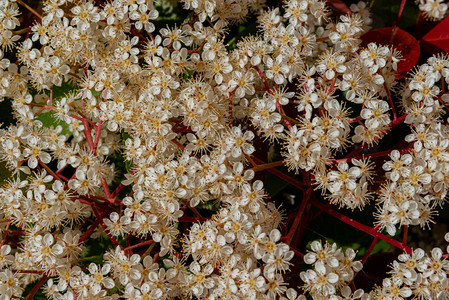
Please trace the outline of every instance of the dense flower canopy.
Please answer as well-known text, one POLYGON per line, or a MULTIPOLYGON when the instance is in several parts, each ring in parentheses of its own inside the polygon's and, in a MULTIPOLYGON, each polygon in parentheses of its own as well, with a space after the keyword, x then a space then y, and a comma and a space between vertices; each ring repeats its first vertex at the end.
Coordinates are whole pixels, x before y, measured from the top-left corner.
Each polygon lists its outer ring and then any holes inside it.
MULTIPOLYGON (((41 15, 21 0, 0 0, 0 96, 11 101, 16 123, 0 129, 0 154, 13 174, 0 190, 0 219, 3 238, 0 247, 0 299, 32 298, 39 289, 50 299, 306 299, 306 295, 316 299, 433 299, 449 297, 449 262, 439 247, 426 254, 422 249, 412 249, 381 232, 392 235, 411 226, 428 227, 446 198, 449 182, 449 128, 445 116, 448 104, 449 60, 446 55, 434 55, 400 81, 396 75, 402 54, 392 46, 370 43, 363 48, 361 37, 373 23, 365 2, 351 5, 348 13, 336 16, 323 0, 285 0, 280 8, 268 8, 261 0, 183 0, 181 5, 192 13, 181 25, 156 28, 160 13, 152 0, 44 0, 41 15), (336 243, 313 241, 306 255, 291 247, 292 240, 307 206, 313 205, 404 251, 391 266, 391 272, 378 287, 366 291, 354 288, 354 276, 364 268, 355 250, 339 248, 336 243), (291 224, 285 224, 283 211, 271 201, 257 172, 284 164, 293 173, 302 174, 302 181, 282 176, 304 194, 291 224), (226 39, 229 29, 252 13, 258 16, 258 34, 241 38, 232 48, 226 39), (360 211, 374 202, 377 209, 374 229, 341 215, 339 208, 360 211), (399 126, 407 132, 398 148, 374 153, 386 134, 399 126), (296 275, 302 286, 288 285, 285 275, 289 273, 296 255, 310 268, 296 275), (280 160, 263 162, 257 155, 256 142, 272 146, 280 160), (20 16, 25 10, 34 14, 36 23, 21 29, 20 16), (89 246, 102 244, 100 260, 85 256, 89 246), (317 199, 314 190, 320 190, 323 199, 317 199), (286 234, 281 225, 290 225, 286 234)), ((429 19, 443 19, 448 6, 439 1, 420 1, 419 7, 429 19)))

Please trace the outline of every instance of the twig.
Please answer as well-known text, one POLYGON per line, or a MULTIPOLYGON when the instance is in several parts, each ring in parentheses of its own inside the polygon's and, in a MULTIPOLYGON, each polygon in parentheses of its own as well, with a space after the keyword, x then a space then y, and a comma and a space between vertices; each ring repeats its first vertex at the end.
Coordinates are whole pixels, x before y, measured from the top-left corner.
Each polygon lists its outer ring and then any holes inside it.
POLYGON ((409 253, 413 252, 409 247, 404 245, 400 242, 379 232, 373 228, 366 225, 360 223, 340 213, 332 209, 328 206, 318 201, 313 201, 312 204, 338 219, 364 232, 380 239, 384 240, 393 246, 394 246, 409 253))
POLYGON ((47 275, 43 275, 40 280, 36 283, 27 295, 24 300, 31 300, 35 297, 34 296, 41 287, 49 278, 47 275))
POLYGON ((16 2, 24 7, 40 19, 42 19, 42 16, 29 6, 20 0, 16 0, 16 2))

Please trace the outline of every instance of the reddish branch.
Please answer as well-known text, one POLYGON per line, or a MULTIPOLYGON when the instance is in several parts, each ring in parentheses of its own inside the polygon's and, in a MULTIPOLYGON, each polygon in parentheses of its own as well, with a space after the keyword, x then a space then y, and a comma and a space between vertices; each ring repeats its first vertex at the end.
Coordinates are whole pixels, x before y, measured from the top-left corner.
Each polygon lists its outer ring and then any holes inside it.
POLYGON ((362 264, 364 264, 370 255, 378 241, 379 241, 379 237, 374 237, 374 238, 370 246, 362 259, 362 264))
MULTIPOLYGON (((299 189, 304 191, 307 187, 307 186, 295 179, 289 176, 274 168, 269 168, 271 169, 265 169, 269 172, 280 178, 289 183, 293 185, 299 189)), ((263 161, 253 156, 253 160, 258 164, 265 164, 263 161)))
POLYGON ((104 121, 102 120, 100 120, 97 126, 95 135, 95 139, 93 144, 93 148, 92 152, 96 152, 100 136, 101 130, 102 125, 104 121))
POLYGON ((150 240, 146 241, 136 244, 132 246, 130 246, 124 249, 126 251, 128 251, 142 246, 151 244, 155 243, 154 240, 150 240))
POLYGON ((407 246, 398 241, 379 232, 373 228, 366 225, 360 223, 334 210, 329 207, 329 206, 318 201, 313 201, 312 204, 343 222, 344 222, 366 233, 383 240, 396 247, 407 252, 407 253, 411 253, 411 249, 407 246))
POLYGON ((98 226, 100 223, 100 219, 97 219, 88 229, 81 237, 79 240, 79 243, 81 243, 90 237, 90 236, 98 226))
POLYGON ((103 221, 103 219, 97 208, 96 209, 95 205, 91 205, 93 211, 97 219, 97 220, 101 221, 99 223, 102 228, 107 235, 110 240, 114 245, 114 246, 119 247, 123 250, 124 250, 123 248, 114 237, 110 235, 106 226, 103 221))
MULTIPOLYGON (((261 71, 258 66, 253 66, 253 67, 259 75, 265 87, 265 89, 268 93, 272 95, 274 94, 270 87, 269 86, 267 81, 264 75, 261 71)), ((278 111, 281 115, 285 115, 281 106, 277 100, 276 103, 276 107, 278 111)), ((291 130, 291 126, 292 127, 290 122, 284 118, 284 122, 289 130, 291 130)))
POLYGON ((310 200, 312 195, 312 186, 310 185, 303 193, 303 198, 300 206, 294 220, 292 225, 286 237, 286 243, 290 245, 294 236, 294 234, 296 231, 301 221, 305 211, 306 206, 310 200))
POLYGON ((24 7, 32 13, 37 17, 40 19, 42 19, 42 16, 29 6, 20 0, 16 0, 16 2, 24 7))
POLYGON ((27 295, 24 300, 30 300, 34 299, 34 296, 41 287, 49 278, 47 275, 43 275, 40 280, 36 283, 27 295))
POLYGON ((328 161, 329 164, 335 164, 342 161, 347 162, 351 161, 353 159, 375 158, 377 157, 388 156, 392 151, 396 150, 400 152, 401 154, 411 152, 414 150, 410 148, 405 148, 403 149, 393 149, 385 151, 373 153, 371 154, 367 154, 356 156, 350 157, 346 157, 344 158, 331 161, 328 161))

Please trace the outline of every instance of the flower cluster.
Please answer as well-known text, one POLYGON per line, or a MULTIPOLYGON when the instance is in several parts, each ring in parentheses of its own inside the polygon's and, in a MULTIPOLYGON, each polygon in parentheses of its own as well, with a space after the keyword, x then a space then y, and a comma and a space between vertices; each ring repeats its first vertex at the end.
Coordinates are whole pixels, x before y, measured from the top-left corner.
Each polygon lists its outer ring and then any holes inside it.
POLYGON ((448 14, 447 9, 448 11, 448 4, 441 0, 421 0, 417 1, 420 10, 426 18, 432 21, 435 21, 444 19, 448 14))
MULTIPOLYGON (((449 283, 448 279, 449 263, 441 248, 433 248, 430 254, 426 254, 424 250, 417 248, 412 252, 399 255, 398 260, 393 262, 391 266, 390 276, 384 279, 381 287, 378 287, 369 294, 376 299, 380 299, 384 297, 396 299, 443 299, 449 297, 449 283)), ((445 236, 446 241, 449 241, 449 232, 445 236)))
POLYGON ((437 82, 442 81, 444 86, 449 80, 448 73, 449 64, 445 57, 438 56, 429 58, 428 62, 419 67, 408 80, 408 84, 403 92, 403 99, 406 109, 405 123, 412 125, 412 132, 405 137, 405 141, 411 143, 413 147, 392 151, 383 166, 387 180, 382 190, 382 194, 379 200, 381 205, 379 209, 379 223, 392 234, 396 231, 394 226, 415 225, 427 226, 431 222, 435 207, 443 204, 447 191, 448 183, 446 173, 449 157, 449 142, 447 138, 443 117, 444 112, 441 108, 446 106, 446 95, 441 95, 437 82))
MULTIPOLYGON (((359 272, 362 268, 362 263, 359 261, 354 261, 356 254, 354 250, 349 247, 344 253, 341 248, 337 248, 335 243, 331 245, 327 243, 323 246, 318 240, 311 243, 311 251, 304 256, 305 263, 313 265, 313 269, 310 269, 300 274, 301 279, 305 282, 304 289, 310 292, 314 299, 342 299, 335 294, 340 290, 342 297, 350 297, 351 291, 347 284, 353 281, 355 273, 359 272)), ((357 299, 365 295, 362 289, 355 291, 352 299, 357 299)))
POLYGON ((409 247, 380 232, 384 229, 392 235, 413 225, 428 226, 444 201, 449 187, 449 132, 444 115, 448 109, 449 58, 443 55, 431 57, 400 83, 395 76, 402 55, 394 48, 370 43, 363 48, 361 38, 372 22, 365 3, 352 4, 350 13, 335 17, 324 0, 286 0, 281 8, 265 9, 264 1, 183 0, 181 5, 192 13, 178 26, 156 27, 161 11, 153 0, 45 0, 39 12, 21 0, 0 0, 0 97, 11 104, 16 122, 0 129, 0 157, 11 171, 11 178, 0 187, 0 299, 31 298, 40 290, 50 299, 286 299, 377 299, 375 295, 395 291, 406 298, 415 290, 417 297, 432 299, 438 288, 445 288, 448 266, 437 249, 430 259, 415 249, 416 267, 407 263, 410 258, 400 255, 397 274, 371 293, 349 288, 362 265, 353 249, 342 250, 333 244, 314 242, 306 256, 295 249, 309 220, 312 205, 369 234, 408 252, 409 247), (270 200, 259 172, 267 169, 302 191, 300 207, 285 219, 283 211, 270 200), (226 45, 227 30, 251 14, 258 14, 259 33, 226 45), (328 204, 360 211, 376 201, 378 224, 374 229, 344 216, 328 204), (399 125, 409 129, 400 144, 405 147, 374 153, 376 145, 399 125), (300 273, 304 293, 299 294, 285 276, 300 259, 314 268, 300 273), (275 168, 282 165, 303 176, 301 182, 275 168), (24 27, 24 13, 35 17, 34 24, 24 27), (271 157, 257 154, 267 146, 276 151, 271 157), (324 199, 318 199, 312 189, 320 189, 324 199), (418 290, 423 286, 432 286, 420 294, 418 290), (401 99, 402 117, 396 102, 401 99), (373 170, 385 172, 376 177, 373 170))

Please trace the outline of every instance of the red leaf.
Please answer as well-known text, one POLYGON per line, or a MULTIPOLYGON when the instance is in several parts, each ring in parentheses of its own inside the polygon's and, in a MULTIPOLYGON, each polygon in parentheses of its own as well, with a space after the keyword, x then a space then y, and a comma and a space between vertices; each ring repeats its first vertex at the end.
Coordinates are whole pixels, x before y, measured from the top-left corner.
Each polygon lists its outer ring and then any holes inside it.
POLYGON ((348 14, 352 13, 348 6, 341 0, 327 0, 327 5, 332 8, 332 9, 338 13, 343 14, 348 14))
POLYGON ((421 12, 418 17, 413 35, 417 40, 421 40, 420 42, 422 42, 421 38, 424 36, 438 24, 438 22, 432 21, 425 18, 421 12))
POLYGON ((422 38, 423 43, 422 44, 425 50, 432 54, 438 52, 449 52, 449 17, 447 17, 439 23, 422 38))
POLYGON ((402 60, 397 65, 397 69, 396 78, 403 78, 416 64, 420 55, 420 46, 418 41, 411 35, 405 31, 397 27, 386 27, 368 32, 362 36, 362 46, 364 47, 372 42, 382 45, 390 45, 401 52, 402 60))

